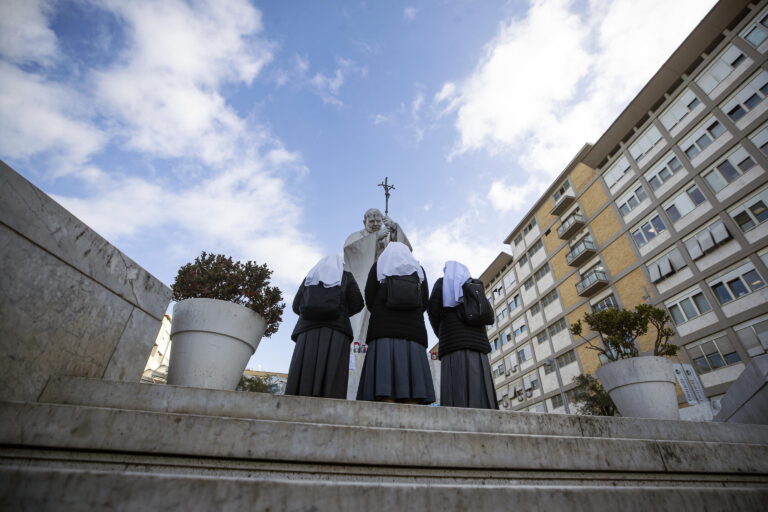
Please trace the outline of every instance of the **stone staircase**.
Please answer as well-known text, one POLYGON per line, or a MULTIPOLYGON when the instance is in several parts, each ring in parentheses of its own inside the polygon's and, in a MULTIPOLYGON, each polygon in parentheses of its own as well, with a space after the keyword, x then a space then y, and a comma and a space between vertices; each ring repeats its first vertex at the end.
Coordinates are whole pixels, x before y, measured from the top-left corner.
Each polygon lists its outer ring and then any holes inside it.
POLYGON ((768 499, 768 426, 555 415, 371 403, 208 390, 91 379, 52 377, 37 402, 1 402, 0 410, 0 509, 5 510, 290 510, 493 510, 565 510, 764 510, 768 499))

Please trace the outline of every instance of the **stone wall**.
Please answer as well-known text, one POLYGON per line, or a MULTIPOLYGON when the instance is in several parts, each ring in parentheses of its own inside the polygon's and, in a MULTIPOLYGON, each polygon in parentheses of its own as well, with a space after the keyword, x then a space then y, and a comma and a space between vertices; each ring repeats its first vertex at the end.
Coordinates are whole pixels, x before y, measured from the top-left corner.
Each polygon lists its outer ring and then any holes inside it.
POLYGON ((5 164, 0 162, 0 304, 0 400, 36 400, 50 376, 67 375, 139 382, 170 299, 170 289, 139 266, 44 193, 5 164))

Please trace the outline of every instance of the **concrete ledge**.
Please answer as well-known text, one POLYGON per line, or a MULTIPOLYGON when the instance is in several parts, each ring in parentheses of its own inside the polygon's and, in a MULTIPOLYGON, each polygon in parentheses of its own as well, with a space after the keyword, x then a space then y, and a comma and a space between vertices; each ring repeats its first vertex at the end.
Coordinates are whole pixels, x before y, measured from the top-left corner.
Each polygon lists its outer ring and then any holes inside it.
POLYGON ((335 482, 235 479, 146 475, 141 473, 122 473, 33 470, 11 470, 2 467, 0 471, 0 506, 8 510, 100 510, 145 511, 150 503, 153 510, 175 510, 182 506, 186 511, 234 510, 312 510, 316 511, 361 510, 440 510, 444 512, 475 510, 554 510, 585 511, 618 510, 624 511, 673 510, 680 512, 707 510, 735 510, 754 511, 763 510, 768 497, 767 489, 678 487, 573 487, 424 485, 412 484, 378 484, 335 482))
POLYGON ((558 471, 601 471, 768 474, 768 449, 766 445, 612 439, 556 436, 499 434, 334 425, 266 420, 256 420, 46 404, 2 403, 0 409, 0 445, 150 454, 176 455, 297 462, 450 468, 524 469, 558 471))
POLYGON ((557 436, 591 437, 614 439, 640 439, 768 444, 768 425, 736 425, 640 419, 493 411, 472 409, 402 405, 224 391, 62 377, 51 379, 40 398, 41 402, 159 412, 325 424, 463 432, 557 436))
POLYGON ((753 358, 738 378, 732 385, 721 401, 721 409, 714 419, 720 422, 768 424, 768 355, 762 355, 753 358))

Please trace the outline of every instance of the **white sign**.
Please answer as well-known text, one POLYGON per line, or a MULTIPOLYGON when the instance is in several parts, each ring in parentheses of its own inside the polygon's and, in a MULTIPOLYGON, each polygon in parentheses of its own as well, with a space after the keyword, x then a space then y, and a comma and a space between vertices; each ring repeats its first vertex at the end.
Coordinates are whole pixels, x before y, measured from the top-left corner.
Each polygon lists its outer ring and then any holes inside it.
POLYGON ((682 389, 686 399, 689 405, 695 405, 699 403, 695 394, 689 381, 686 377, 683 365, 679 364, 673 364, 673 370, 678 383, 682 389))
POLYGON ((697 400, 701 403, 707 402, 707 398, 698 376, 691 365, 687 364, 682 365, 686 375, 687 379, 690 383, 694 394, 697 400))

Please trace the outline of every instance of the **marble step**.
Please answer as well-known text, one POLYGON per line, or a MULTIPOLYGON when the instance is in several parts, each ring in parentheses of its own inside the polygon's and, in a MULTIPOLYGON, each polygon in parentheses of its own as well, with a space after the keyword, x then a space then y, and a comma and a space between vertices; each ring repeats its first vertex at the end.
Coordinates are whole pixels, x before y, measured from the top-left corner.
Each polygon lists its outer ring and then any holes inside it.
POLYGON ((317 423, 268 419, 252 419, 61 404, 0 402, 0 444, 7 446, 182 456, 296 462, 318 464, 352 464, 373 466, 566 471, 603 471, 676 473, 768 474, 768 444, 611 438, 475 432, 317 423))
POLYGON ((67 405, 78 405, 152 412, 161 412, 221 417, 368 427, 438 431, 551 436, 589 437, 605 439, 635 439, 763 444, 768 444, 768 426, 706 422, 686 422, 629 418, 615 418, 420 406, 337 400, 225 391, 67 377, 57 377, 50 380, 39 399, 40 402, 67 405))
POLYGON ((402 484, 281 480, 260 480, 244 478, 209 478, 197 476, 158 476, 146 473, 93 471, 88 473, 45 469, 25 471, 0 467, 0 506, 3 510, 68 511, 118 510, 125 511, 165 510, 212 511, 272 510, 279 511, 411 510, 448 512, 474 510, 579 511, 623 511, 673 510, 677 512, 718 510, 762 511, 768 497, 766 489, 734 488, 603 486, 560 487, 491 485, 477 486, 406 483, 402 484))

